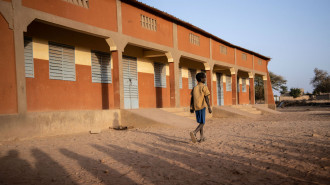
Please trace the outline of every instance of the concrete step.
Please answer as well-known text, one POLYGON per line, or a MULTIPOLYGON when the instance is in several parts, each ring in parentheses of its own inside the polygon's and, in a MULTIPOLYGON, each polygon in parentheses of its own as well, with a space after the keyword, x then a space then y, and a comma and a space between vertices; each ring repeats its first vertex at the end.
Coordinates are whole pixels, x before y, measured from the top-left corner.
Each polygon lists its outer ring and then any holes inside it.
POLYGON ((192 129, 196 126, 195 121, 189 118, 182 116, 177 115, 173 113, 165 111, 161 109, 157 108, 153 108, 151 109, 138 109, 122 110, 121 116, 122 118, 122 125, 126 126, 141 127, 148 127, 154 125, 165 127, 172 127, 187 128, 192 129))
POLYGON ((243 118, 259 118, 261 115, 253 113, 247 112, 249 111, 244 111, 240 109, 236 108, 232 106, 216 106, 218 107, 213 107, 213 117, 222 118, 240 117, 243 118))

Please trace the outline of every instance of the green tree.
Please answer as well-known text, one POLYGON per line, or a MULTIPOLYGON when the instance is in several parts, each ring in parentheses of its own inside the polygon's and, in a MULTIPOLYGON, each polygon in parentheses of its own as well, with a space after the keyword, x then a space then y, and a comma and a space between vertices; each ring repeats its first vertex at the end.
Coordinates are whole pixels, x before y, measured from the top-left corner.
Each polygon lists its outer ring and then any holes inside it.
POLYGON ((285 80, 283 76, 277 75, 275 73, 271 72, 269 72, 270 79, 271 81, 272 89, 274 89, 276 91, 280 92, 280 90, 284 90, 281 87, 286 85, 287 81, 288 80, 285 80))
POLYGON ((314 71, 315 76, 312 79, 310 83, 311 84, 312 84, 314 88, 313 93, 314 94, 325 93, 329 93, 330 91, 330 77, 327 72, 323 70, 319 70, 318 68, 315 68, 314 71))
POLYGON ((299 97, 301 94, 301 90, 298 88, 291 88, 290 91, 290 96, 293 96, 295 98, 299 97))
POLYGON ((283 85, 279 88, 281 89, 280 94, 282 95, 288 92, 288 90, 287 86, 283 85))

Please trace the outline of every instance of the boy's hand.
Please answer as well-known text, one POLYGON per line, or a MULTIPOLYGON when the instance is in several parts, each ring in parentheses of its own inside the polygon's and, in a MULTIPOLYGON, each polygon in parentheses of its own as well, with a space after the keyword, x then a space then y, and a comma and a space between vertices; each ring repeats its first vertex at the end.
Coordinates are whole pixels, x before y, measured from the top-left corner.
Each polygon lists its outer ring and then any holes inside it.
POLYGON ((194 113, 194 110, 192 109, 190 109, 190 113, 194 113))
POLYGON ((211 107, 208 107, 209 114, 210 113, 212 113, 212 111, 211 107))

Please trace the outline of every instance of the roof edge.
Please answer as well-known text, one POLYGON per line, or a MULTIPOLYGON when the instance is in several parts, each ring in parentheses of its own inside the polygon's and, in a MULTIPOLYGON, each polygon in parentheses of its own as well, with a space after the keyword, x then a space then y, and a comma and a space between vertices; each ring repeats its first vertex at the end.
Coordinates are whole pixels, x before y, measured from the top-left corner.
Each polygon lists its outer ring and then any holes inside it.
POLYGON ((173 22, 186 28, 198 33, 202 35, 213 39, 214 40, 234 48, 236 48, 245 52, 253 55, 265 60, 269 61, 271 58, 260 54, 255 52, 236 45, 230 43, 200 28, 180 19, 172 15, 158 9, 150 6, 144 3, 140 2, 136 0, 119 0, 123 2, 134 6, 148 12, 165 19, 166 20, 173 22))

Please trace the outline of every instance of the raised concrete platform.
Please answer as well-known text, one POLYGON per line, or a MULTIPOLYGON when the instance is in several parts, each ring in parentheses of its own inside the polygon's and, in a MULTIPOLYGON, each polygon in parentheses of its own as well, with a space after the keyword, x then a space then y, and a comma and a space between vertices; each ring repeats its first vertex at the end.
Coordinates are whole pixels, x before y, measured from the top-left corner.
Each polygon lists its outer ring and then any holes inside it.
POLYGON ((254 114, 250 113, 230 106, 216 106, 218 107, 213 107, 213 117, 218 118, 253 118, 258 118, 262 115, 254 114))
MULTIPOLYGON (((181 116, 194 120, 196 120, 196 115, 194 113, 190 113, 190 108, 188 107, 181 107, 179 108, 162 108, 162 110, 172 113, 176 115, 181 116)), ((208 110, 206 110, 206 119, 212 118, 212 114, 210 114, 209 115, 208 110)))
POLYGON ((264 114, 281 114, 281 112, 274 110, 270 108, 269 109, 267 104, 256 104, 251 106, 253 106, 253 107, 260 111, 264 114))
POLYGON ((171 112, 156 108, 152 108, 150 109, 137 109, 125 110, 121 110, 122 125, 126 126, 141 127, 146 127, 154 125, 166 127, 192 128, 194 128, 196 125, 195 121, 184 116, 180 116, 173 113, 176 111, 175 108, 171 112))

